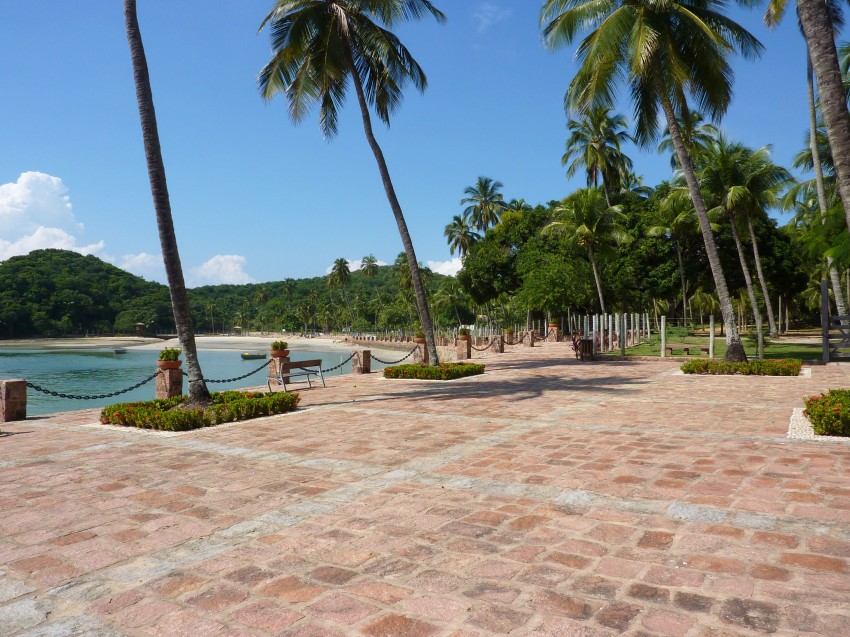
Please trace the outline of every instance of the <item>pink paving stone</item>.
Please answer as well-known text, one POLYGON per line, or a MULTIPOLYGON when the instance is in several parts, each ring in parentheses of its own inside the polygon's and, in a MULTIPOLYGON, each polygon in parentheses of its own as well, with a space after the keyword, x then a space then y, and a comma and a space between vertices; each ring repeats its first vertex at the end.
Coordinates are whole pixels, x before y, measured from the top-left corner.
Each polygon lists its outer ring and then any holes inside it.
POLYGON ((96 613, 104 615, 108 615, 126 607, 135 604, 144 598, 143 592, 137 589, 132 589, 104 599, 92 605, 90 609, 96 613))
POLYGON ((677 569, 657 565, 653 565, 649 570, 642 578, 644 582, 666 586, 684 586, 696 588, 700 587, 705 579, 705 575, 700 573, 681 568, 677 569))
POLYGON ((345 588, 348 592, 372 599, 381 603, 391 605, 408 597, 414 591, 380 582, 369 581, 365 582, 359 582, 345 588))
POLYGON ((639 562, 609 557, 603 557, 594 570, 598 574, 633 579, 644 570, 645 565, 639 562))
POLYGON ((111 615, 110 620, 122 626, 130 628, 135 628, 152 625, 162 616, 180 609, 178 605, 162 600, 144 600, 136 604, 124 608, 117 611, 111 615))
POLYGON ((158 637, 202 637, 227 635, 229 633, 221 623, 195 614, 187 611, 182 612, 168 616, 157 623, 153 632, 158 637))
POLYGON ((188 603, 200 609, 217 613, 227 610, 239 604, 248 597, 247 593, 243 590, 226 584, 217 584, 202 591, 187 600, 188 603))
POLYGON ((517 611, 509 607, 500 605, 491 604, 475 609, 467 622, 472 626, 493 632, 497 634, 507 634, 524 626, 533 615, 530 613, 517 611))
POLYGON ((263 600, 240 608, 231 614, 232 618, 241 623, 252 628, 273 632, 278 632, 293 624, 302 618, 303 614, 282 607, 275 603, 267 600, 263 600))
POLYGON ((318 601, 307 607, 310 614, 318 619, 343 625, 349 625, 359 622, 381 610, 376 606, 365 603, 353 597, 337 592, 333 592, 323 597, 318 601))
POLYGON ((437 633, 440 629, 435 626, 419 620, 396 614, 389 614, 381 617, 363 628, 361 632, 371 637, 397 637, 402 635, 406 637, 429 637, 437 633))
POLYGON ((446 622, 462 621, 472 608, 472 602, 467 603, 453 599, 430 596, 423 596, 412 598, 408 598, 397 604, 404 612, 422 617, 429 621, 446 622))
POLYGON ((642 625, 648 629, 655 632, 673 637, 685 637, 694 624, 694 619, 680 614, 667 611, 655 610, 649 610, 641 618, 642 625))

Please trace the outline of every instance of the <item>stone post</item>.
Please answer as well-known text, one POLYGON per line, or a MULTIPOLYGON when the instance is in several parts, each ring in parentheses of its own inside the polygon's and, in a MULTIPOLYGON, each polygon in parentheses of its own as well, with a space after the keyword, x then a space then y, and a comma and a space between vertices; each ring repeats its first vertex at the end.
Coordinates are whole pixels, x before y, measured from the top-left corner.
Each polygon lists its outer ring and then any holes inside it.
POLYGON ((415 350, 413 356, 414 363, 423 364, 427 365, 429 361, 428 353, 427 348, 425 343, 421 343, 415 342, 415 350))
POLYGON ((559 327, 551 325, 547 325, 547 337, 545 340, 548 342, 560 342, 560 331, 559 327))
POLYGON ((504 353, 504 349, 505 341, 504 337, 500 335, 493 337, 494 342, 491 348, 495 353, 504 353))
POLYGON ((155 397, 158 399, 170 398, 183 395, 183 373, 182 369, 160 369, 155 381, 155 397))
POLYGON ((619 341, 620 345, 621 356, 625 357, 626 344, 626 340, 627 326, 626 327, 627 313, 620 314, 621 326, 621 337, 619 341))
POLYGON ((525 340, 525 345, 528 347, 533 347, 535 342, 535 334, 534 330, 532 330, 527 333, 527 337, 525 340))
POLYGON ((594 314, 592 318, 592 329, 591 336, 593 343, 593 353, 594 357, 598 352, 597 343, 597 336, 599 328, 599 318, 597 314, 594 314))
POLYGON ((666 316, 662 314, 661 318, 660 329, 660 340, 661 346, 660 355, 662 358, 666 357, 666 316))
POLYGON ((505 332, 504 340, 503 344, 509 345, 513 345, 514 343, 514 333, 515 332, 511 331, 509 332, 505 332))
POLYGON ((463 360, 467 360, 471 358, 471 340, 468 338, 465 339, 459 338, 456 341, 456 358, 458 361, 463 360))
POLYGON ((0 380, 0 422, 6 422, 17 421, 26 419, 27 396, 27 389, 26 380, 20 379, 9 379, 5 380, 0 380))
POLYGON ((608 339, 609 337, 608 351, 613 351, 614 347, 613 342, 614 344, 614 316, 610 314, 608 316, 608 332, 609 330, 608 339))
POLYGON ((715 346, 715 325, 714 318, 713 314, 710 315, 709 338, 709 358, 714 358, 715 346))
POLYGON ((353 359, 352 360, 352 374, 367 374, 371 373, 371 350, 364 350, 356 351, 353 359))

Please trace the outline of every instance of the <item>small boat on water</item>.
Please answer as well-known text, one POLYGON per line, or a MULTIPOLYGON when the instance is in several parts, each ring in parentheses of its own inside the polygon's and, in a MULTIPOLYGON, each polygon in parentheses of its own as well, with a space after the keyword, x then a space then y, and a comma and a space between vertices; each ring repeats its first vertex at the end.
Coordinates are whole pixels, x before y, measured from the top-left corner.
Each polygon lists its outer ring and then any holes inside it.
POLYGON ((244 352, 240 355, 243 360, 264 359, 267 357, 267 353, 258 353, 244 352))
POLYGON ((123 348, 118 348, 114 349, 114 351, 115 354, 123 354, 127 353, 127 350, 123 348))

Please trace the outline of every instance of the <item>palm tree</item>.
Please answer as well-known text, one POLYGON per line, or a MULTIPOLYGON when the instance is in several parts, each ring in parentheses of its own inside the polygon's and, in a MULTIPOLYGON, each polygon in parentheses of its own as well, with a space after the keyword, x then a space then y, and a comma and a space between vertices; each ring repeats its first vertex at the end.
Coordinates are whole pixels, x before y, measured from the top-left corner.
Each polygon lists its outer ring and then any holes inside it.
POLYGON ((191 315, 173 223, 165 170, 160 145, 155 111, 148 68, 137 15, 135 0, 124 0, 124 7, 126 32, 131 55, 134 79, 146 158, 160 241, 171 298, 177 335, 187 363, 189 401, 199 403, 209 403, 211 399, 198 360, 191 315))
POLYGON ((532 207, 522 198, 518 199, 513 199, 505 205, 504 211, 517 212, 521 213, 531 211, 532 207))
POLYGON ((598 269, 598 257, 606 255, 614 245, 628 243, 629 237, 622 224, 626 221, 621 206, 607 206, 603 193, 597 188, 580 189, 561 202, 554 210, 554 220, 544 228, 544 232, 549 232, 562 234, 586 250, 593 272, 602 314, 607 313, 598 269))
POLYGON ((301 121, 313 105, 318 104, 320 127, 326 139, 337 133, 338 110, 343 104, 349 80, 354 87, 360 109, 365 135, 376 160, 389 203, 397 224, 410 270, 420 322, 425 338, 431 364, 439 363, 426 293, 408 228, 392 182, 384 155, 374 135, 369 107, 373 108, 382 122, 389 124, 391 114, 401 103, 403 86, 409 82, 422 92, 427 84, 425 74, 407 49, 389 28, 400 22, 432 16, 440 23, 446 18, 429 0, 374 0, 342 3, 338 0, 277 0, 273 9, 262 22, 260 30, 269 27, 274 56, 261 71, 258 78, 261 94, 268 101, 281 92, 287 97, 291 117, 296 123, 301 121))
POLYGON ((464 192, 466 196, 460 201, 461 205, 469 204, 464 211, 465 216, 477 230, 483 233, 498 223, 501 212, 505 206, 504 198, 500 191, 503 185, 500 181, 495 181, 487 177, 479 176, 475 185, 465 188, 464 192))
POLYGON ((670 0, 666 2, 651 0, 611 0, 601 5, 594 0, 545 0, 541 13, 545 40, 551 49, 574 41, 578 28, 589 25, 596 28, 581 42, 577 53, 580 69, 570 84, 565 100, 568 107, 581 111, 595 104, 610 104, 619 80, 627 78, 637 117, 635 139, 646 146, 658 137, 659 108, 665 116, 673 144, 698 217, 725 324, 727 341, 726 360, 745 361, 746 355, 736 327, 734 311, 706 209, 677 118, 688 117, 687 95, 692 95, 713 120, 724 114, 731 98, 733 72, 726 57, 737 50, 746 57, 756 57, 763 48, 757 39, 726 15, 726 4, 720 0, 670 0))
POLYGON ((698 226, 696 216, 690 201, 680 189, 671 192, 662 202, 658 212, 657 225, 650 227, 646 234, 651 237, 668 237, 672 240, 677 257, 681 284, 683 311, 683 317, 687 322, 686 282, 685 278, 683 254, 683 241, 694 234, 698 226))
POLYGON ((379 270, 379 266, 377 258, 372 253, 370 255, 363 257, 360 264, 364 277, 368 279, 373 279, 377 274, 379 270))
MULTIPOLYGON (((817 81, 819 100, 830 144, 835 161, 836 178, 838 189, 845 211, 845 217, 850 229, 850 115, 834 36, 837 4, 820 0, 797 0, 797 12, 817 81)), ((764 19, 770 25, 776 24, 781 20, 787 1, 772 0, 764 19)))
POLYGON ((351 278, 350 270, 347 259, 343 258, 339 258, 334 261, 330 274, 328 276, 328 282, 330 287, 340 287, 342 291, 343 300, 348 308, 352 326, 354 321, 350 303, 348 301, 346 290, 351 278))
POLYGON ((211 326, 211 330, 214 334, 215 331, 214 312, 217 307, 216 303, 211 300, 206 303, 206 309, 209 314, 211 326))
POLYGON ((451 256, 457 251, 462 260, 464 259, 469 250, 481 237, 474 229, 469 220, 469 216, 465 214, 463 216, 459 215, 455 215, 451 223, 445 226, 444 235, 447 239, 451 256))
POLYGON ((632 169, 632 160, 622 152, 621 144, 634 141, 627 131, 627 119, 619 113, 612 113, 613 109, 607 106, 593 105, 585 111, 580 119, 569 119, 568 128, 571 134, 566 143, 566 151, 562 158, 562 165, 567 166, 567 176, 572 177, 580 167, 586 171, 588 186, 598 187, 601 183, 607 203, 610 207, 610 190, 619 190, 622 177, 632 169))
MULTIPOLYGON (((684 145, 692 158, 716 139, 719 134, 718 129, 710 123, 705 122, 702 114, 697 111, 689 111, 687 119, 677 118, 677 122, 680 128, 684 145)), ((665 127, 662 135, 662 139, 658 146, 658 153, 671 153, 671 167, 675 170, 679 169, 678 159, 671 139, 669 127, 665 127)))

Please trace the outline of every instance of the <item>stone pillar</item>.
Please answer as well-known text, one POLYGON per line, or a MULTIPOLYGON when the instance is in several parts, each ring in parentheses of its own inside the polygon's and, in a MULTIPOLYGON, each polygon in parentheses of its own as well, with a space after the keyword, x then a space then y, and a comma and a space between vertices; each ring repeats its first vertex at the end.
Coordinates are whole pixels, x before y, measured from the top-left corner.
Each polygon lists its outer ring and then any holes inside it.
POLYGON ((661 315, 660 334, 660 342, 661 344, 660 355, 662 358, 666 357, 666 315, 661 315))
POLYGON ((20 379, 9 379, 5 380, 0 380, 0 422, 6 422, 17 421, 26 419, 27 396, 27 389, 26 380, 20 379))
POLYGON ((367 374, 371 373, 371 350, 364 350, 356 351, 353 359, 352 360, 352 374, 367 374))
POLYGON ((459 338, 456 341, 456 357, 458 361, 463 360, 467 360, 471 358, 471 340, 468 338, 465 339, 459 338))
POLYGON ((505 341, 504 337, 500 335, 493 337, 494 342, 491 348, 495 353, 504 353, 504 349, 505 341))
POLYGON ((532 330, 527 333, 524 343, 527 347, 533 347, 535 342, 535 332, 532 330))
MULTIPOLYGON (((269 378, 277 379, 282 365, 290 362, 290 357, 286 356, 287 357, 272 357, 269 366, 268 370, 268 374, 269 378)), ((289 383, 289 378, 288 376, 284 378, 285 382, 289 383)))
POLYGON ((560 330, 558 326, 549 325, 548 328, 546 342, 560 342, 560 330))
POLYGON ((504 338, 503 341, 503 345, 513 345, 514 343, 514 333, 515 332, 511 331, 509 332, 505 332, 504 338))
POLYGON ((709 338, 709 358, 714 358, 715 346, 715 323, 713 313, 710 317, 709 338))
POLYGON ((429 361, 429 358, 426 343, 415 343, 415 350, 413 356, 414 363, 424 364, 427 365, 429 361))
POLYGON ((159 369, 160 373, 156 376, 155 397, 158 399, 170 398, 183 395, 183 370, 179 369, 159 369))

